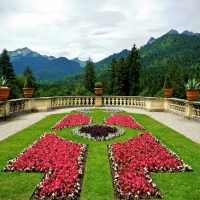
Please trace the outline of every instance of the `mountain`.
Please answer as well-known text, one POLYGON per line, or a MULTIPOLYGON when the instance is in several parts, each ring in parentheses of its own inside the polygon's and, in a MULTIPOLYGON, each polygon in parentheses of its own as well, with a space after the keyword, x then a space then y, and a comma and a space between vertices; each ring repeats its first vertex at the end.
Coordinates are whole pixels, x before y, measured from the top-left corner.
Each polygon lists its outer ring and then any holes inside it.
MULTIPOLYGON (((194 33, 191 31, 186 30, 181 33, 182 34, 190 36, 195 36, 200 37, 200 33, 194 33)), ((165 34, 163 35, 170 34, 168 35, 174 34, 178 34, 180 33, 176 30, 172 29, 165 34)), ((143 47, 149 44, 152 44, 156 39, 153 37, 151 37, 148 41, 146 45, 140 47, 143 47)))
POLYGON ((176 30, 172 29, 170 31, 165 34, 178 34, 180 33, 176 30))
POLYGON ((84 68, 86 66, 87 62, 88 61, 80 61, 78 57, 77 57, 73 59, 71 59, 71 60, 76 62, 80 64, 80 66, 84 68))
POLYGON ((38 53, 33 51, 26 47, 25 48, 14 50, 16 51, 8 51, 8 54, 10 57, 14 71, 17 75, 23 74, 23 72, 26 66, 29 66, 33 72, 33 74, 36 78, 38 80, 50 79, 54 79, 64 77, 81 69, 82 68, 79 63, 76 62, 63 57, 57 58, 56 58, 52 56, 41 55, 38 53))
MULTIPOLYGON (((114 58, 118 61, 120 57, 124 57, 126 59, 130 52, 130 50, 125 49, 118 53, 115 53, 109 56, 98 62, 94 63, 95 74, 96 74, 98 80, 101 75, 108 74, 107 71, 108 67, 109 67, 112 60, 114 58)), ((84 69, 80 70, 79 71, 72 74, 67 77, 64 78, 57 81, 58 84, 58 82, 62 85, 69 85, 67 84, 73 85, 77 83, 83 83, 84 71, 84 69)))
POLYGON ((82 68, 79 63, 66 59, 68 58, 62 57, 61 57, 54 59, 49 61, 49 62, 45 64, 35 72, 35 76, 40 78, 41 80, 50 79, 55 79, 64 77, 69 75, 80 70, 82 68))
POLYGON ((111 55, 96 63, 95 62, 96 69, 99 68, 101 69, 106 68, 109 66, 113 58, 114 58, 118 61, 120 57, 124 57, 126 59, 130 52, 130 50, 125 49, 120 52, 118 53, 115 53, 111 55))
POLYGON ((191 36, 196 36, 200 37, 200 33, 194 33, 191 31, 186 30, 184 31, 180 34, 185 34, 191 36))
MULTIPOLYGON (((200 33, 194 33, 188 30, 184 31, 180 34, 177 30, 172 29, 162 36, 156 39, 152 36, 145 45, 140 47, 141 62, 144 75, 147 69, 156 68, 160 67, 158 65, 165 66, 163 71, 167 71, 166 66, 169 66, 172 60, 176 61, 182 69, 190 68, 192 66, 198 66, 200 62, 199 59, 200 52, 199 51, 200 46, 199 41, 200 37, 200 33)), ((75 82, 82 82, 84 70, 87 61, 81 61, 77 58, 70 60, 64 57, 56 58, 54 56, 50 56, 42 55, 26 47, 18 50, 8 52, 12 62, 14 70, 17 75, 22 74, 24 70, 27 65, 32 69, 33 73, 37 80, 43 80, 64 79, 69 76, 70 83, 75 82)), ((95 71, 97 75, 104 73, 108 68, 113 58, 117 60, 122 56, 126 59, 130 52, 129 50, 125 49, 118 53, 115 53, 94 64, 95 66, 95 71)))
POLYGON ((148 40, 147 45, 149 44, 152 44, 156 39, 153 37, 152 37, 148 40))

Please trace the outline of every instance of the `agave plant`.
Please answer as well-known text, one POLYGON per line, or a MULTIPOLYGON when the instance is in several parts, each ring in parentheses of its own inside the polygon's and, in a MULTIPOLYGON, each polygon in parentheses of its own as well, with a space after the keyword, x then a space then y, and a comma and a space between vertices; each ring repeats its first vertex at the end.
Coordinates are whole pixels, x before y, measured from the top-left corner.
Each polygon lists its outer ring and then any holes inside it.
POLYGON ((192 79, 188 79, 188 83, 185 84, 185 88, 188 89, 199 89, 200 87, 200 81, 194 78, 192 79))
POLYGON ((7 87, 7 83, 8 83, 7 79, 3 76, 1 76, 0 81, 0 87, 7 87))

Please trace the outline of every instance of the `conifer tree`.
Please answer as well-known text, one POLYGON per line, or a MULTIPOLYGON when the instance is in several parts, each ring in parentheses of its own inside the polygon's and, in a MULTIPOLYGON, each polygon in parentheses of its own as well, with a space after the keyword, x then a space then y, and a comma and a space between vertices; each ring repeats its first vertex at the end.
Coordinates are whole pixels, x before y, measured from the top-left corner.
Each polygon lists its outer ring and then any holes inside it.
POLYGON ((140 59, 139 50, 137 49, 135 43, 130 53, 126 60, 126 66, 128 75, 127 86, 126 95, 131 95, 129 96, 137 95, 139 94, 140 82, 141 65, 139 61, 140 59))
POLYGON ((10 61, 10 58, 6 49, 3 49, 2 53, 0 57, 0 75, 5 77, 10 83, 15 79, 15 74, 13 69, 12 64, 10 61))
POLYGON ((84 85, 87 90, 91 92, 93 92, 94 91, 95 77, 94 65, 91 58, 89 58, 85 67, 84 76, 84 85))
POLYGON ((117 62, 116 75, 114 83, 115 83, 113 89, 114 96, 115 95, 121 96, 126 95, 125 93, 126 87, 127 75, 126 70, 125 61, 123 57, 120 57, 119 61, 117 62))
POLYGON ((173 89, 174 89, 173 93, 173 97, 177 98, 182 99, 186 98, 185 89, 185 84, 180 71, 177 65, 175 64, 177 63, 172 63, 169 69, 169 72, 168 73, 171 79, 173 89))
POLYGON ((109 81, 109 94, 112 95, 114 94, 114 86, 118 83, 114 82, 116 81, 116 75, 117 71, 116 73, 117 67, 117 62, 115 58, 113 58, 109 67, 110 80, 109 81))
POLYGON ((24 68, 23 76, 25 77, 30 76, 31 82, 32 80, 33 85, 35 85, 36 80, 34 76, 33 77, 33 72, 29 66, 26 66, 25 70, 24 68))

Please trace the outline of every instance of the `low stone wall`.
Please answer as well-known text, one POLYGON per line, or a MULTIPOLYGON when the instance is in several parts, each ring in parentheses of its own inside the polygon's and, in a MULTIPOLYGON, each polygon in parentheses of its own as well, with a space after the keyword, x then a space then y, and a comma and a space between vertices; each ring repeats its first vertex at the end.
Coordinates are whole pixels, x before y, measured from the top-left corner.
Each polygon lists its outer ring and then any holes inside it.
POLYGON ((180 115, 189 119, 193 119, 199 121, 200 121, 200 101, 190 101, 181 99, 171 98, 159 98, 151 97, 129 96, 57 96, 55 97, 31 98, 26 98, 16 99, 5 101, 0 101, 0 121, 9 119, 10 118, 18 116, 25 113, 31 112, 48 111, 52 109, 55 109, 67 107, 113 107, 111 106, 118 107, 116 106, 123 107, 132 107, 144 109, 150 111, 171 112, 180 115))

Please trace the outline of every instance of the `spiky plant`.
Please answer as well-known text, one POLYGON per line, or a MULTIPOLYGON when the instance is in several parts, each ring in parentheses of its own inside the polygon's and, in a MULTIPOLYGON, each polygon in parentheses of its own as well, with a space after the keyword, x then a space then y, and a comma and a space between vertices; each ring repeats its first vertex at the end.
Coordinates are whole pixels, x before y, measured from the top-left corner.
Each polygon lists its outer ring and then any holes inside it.
POLYGON ((185 88, 188 89, 200 89, 200 81, 198 79, 192 78, 194 79, 188 79, 188 83, 185 84, 185 88))

